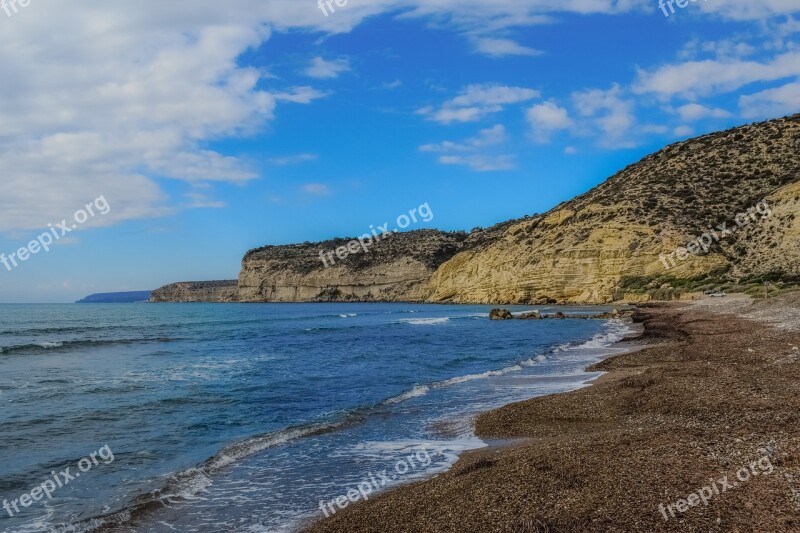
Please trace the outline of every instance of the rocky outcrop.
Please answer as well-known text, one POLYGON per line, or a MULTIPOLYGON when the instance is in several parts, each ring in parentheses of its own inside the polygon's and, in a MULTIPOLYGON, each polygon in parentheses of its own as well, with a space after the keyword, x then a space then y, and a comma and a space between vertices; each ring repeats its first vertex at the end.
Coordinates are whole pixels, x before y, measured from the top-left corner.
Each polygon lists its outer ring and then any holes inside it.
POLYGON ((236 280, 225 280, 223 281, 185 282, 175 283, 162 287, 151 293, 150 302, 158 303, 169 302, 200 302, 223 303, 238 301, 238 284, 236 280))
POLYGON ((506 309, 494 309, 490 311, 489 318, 491 320, 507 320, 515 318, 510 311, 506 309))
POLYGON ((537 310, 525 312, 515 315, 506 309, 492 309, 489 314, 489 320, 509 320, 513 319, 522 320, 563 319, 610 319, 629 318, 633 316, 633 311, 629 309, 621 311, 616 309, 610 312, 605 312, 597 314, 571 314, 567 315, 558 310, 555 314, 542 314, 537 310))
POLYGON ((283 246, 269 246, 250 251, 243 259, 239 282, 239 300, 245 302, 349 301, 426 301, 430 296, 429 280, 438 267, 461 249, 467 233, 447 233, 434 230, 421 230, 404 233, 389 234, 371 243, 365 242, 363 248, 356 239, 338 239, 317 243, 283 246))

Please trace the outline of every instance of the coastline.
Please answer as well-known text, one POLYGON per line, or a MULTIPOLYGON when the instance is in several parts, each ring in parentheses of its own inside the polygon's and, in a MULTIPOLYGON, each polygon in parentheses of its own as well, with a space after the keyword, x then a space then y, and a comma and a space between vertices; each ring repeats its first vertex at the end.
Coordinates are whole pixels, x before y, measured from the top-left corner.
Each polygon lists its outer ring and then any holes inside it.
POLYGON ((621 340, 633 348, 587 367, 586 372, 606 372, 585 388, 514 403, 482 414, 476 418, 475 433, 481 439, 512 444, 465 452, 449 471, 431 479, 389 491, 306 527, 305 532, 374 531, 374 524, 381 523, 381 531, 698 531, 752 530, 752 523, 776 532, 800 527, 795 496, 800 488, 800 431, 794 430, 800 406, 800 334, 790 329, 800 307, 796 293, 760 303, 735 297, 720 301, 647 304, 638 309, 633 320, 644 327, 641 336, 621 340), (665 507, 700 489, 713 477, 729 474, 761 453, 776 471, 750 479, 703 506, 665 507))

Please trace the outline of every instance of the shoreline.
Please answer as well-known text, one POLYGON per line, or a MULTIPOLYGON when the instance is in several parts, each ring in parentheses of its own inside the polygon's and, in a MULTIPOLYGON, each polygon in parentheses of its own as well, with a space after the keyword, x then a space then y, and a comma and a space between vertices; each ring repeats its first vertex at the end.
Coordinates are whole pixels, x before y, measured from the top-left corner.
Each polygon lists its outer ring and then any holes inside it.
POLYGON ((798 300, 796 293, 760 303, 735 297, 720 302, 660 303, 642 305, 633 319, 644 327, 640 336, 623 339, 616 345, 630 343, 631 350, 609 356, 585 370, 605 372, 587 386, 570 392, 537 397, 483 413, 475 419, 475 434, 484 441, 496 441, 492 447, 465 452, 448 472, 427 480, 391 490, 301 529, 308 532, 375 531, 371 524, 382 523, 381 531, 691 531, 753 530, 754 525, 774 531, 798 530, 800 522, 794 494, 800 494, 800 430, 794 430, 800 406, 800 335, 765 320, 777 314, 785 322, 797 316, 798 300), (754 477, 705 506, 684 505, 680 510, 673 504, 709 483, 708 479, 735 470, 767 448, 778 475, 754 477), (747 310, 753 318, 740 316, 747 310))
MULTIPOLYGON (((435 474, 428 478, 389 489, 376 495, 381 496, 434 479, 438 476, 454 470, 465 460, 476 454, 480 455, 522 446, 530 443, 533 439, 529 437, 500 437, 489 434, 485 435, 479 434, 474 422, 480 417, 510 406, 537 398, 573 393, 593 386, 611 378, 614 372, 602 371, 602 375, 592 378, 588 378, 572 389, 566 391, 527 398, 494 408, 487 411, 476 413, 473 419, 473 436, 483 442, 486 446, 479 448, 463 451, 456 462, 451 465, 446 471, 435 474)), ((626 333, 624 337, 602 348, 602 350, 617 350, 610 353, 600 355, 598 361, 583 368, 584 373, 589 374, 598 372, 592 368, 609 359, 638 351, 647 347, 642 341, 646 329, 632 319, 636 311, 636 305, 626 304, 630 309, 624 312, 629 313, 617 318, 607 317, 567 316, 566 319, 592 319, 609 321, 616 320, 623 322, 630 331, 626 333)), ((312 531, 321 524, 327 522, 329 518, 314 518, 292 531, 305 532, 312 531)), ((526 320, 515 315, 516 320, 526 320)), ((558 320, 554 318, 542 318, 546 320, 558 320)), ((597 304, 590 307, 602 307, 597 304)), ((358 506, 364 502, 358 502, 358 506)), ((342 510, 336 513, 341 514, 342 510)))

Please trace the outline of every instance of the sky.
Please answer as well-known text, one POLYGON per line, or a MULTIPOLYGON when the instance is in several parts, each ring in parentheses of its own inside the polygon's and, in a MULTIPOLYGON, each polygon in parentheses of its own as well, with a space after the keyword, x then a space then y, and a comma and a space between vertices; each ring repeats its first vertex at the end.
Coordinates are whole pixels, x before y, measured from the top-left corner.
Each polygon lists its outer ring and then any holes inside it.
POLYGON ((360 235, 426 203, 434 217, 407 229, 467 230, 546 211, 602 182, 615 172, 670 143, 698 135, 800 111, 800 4, 795 0, 706 0, 659 6, 658 0, 340 0, 321 7, 315 0, 141 0, 137 1, 29 0, 25 6, 0 0, 0 250, 9 266, 0 263, 0 303, 70 302, 92 293, 152 289, 174 281, 236 279, 244 252, 255 247, 360 235))

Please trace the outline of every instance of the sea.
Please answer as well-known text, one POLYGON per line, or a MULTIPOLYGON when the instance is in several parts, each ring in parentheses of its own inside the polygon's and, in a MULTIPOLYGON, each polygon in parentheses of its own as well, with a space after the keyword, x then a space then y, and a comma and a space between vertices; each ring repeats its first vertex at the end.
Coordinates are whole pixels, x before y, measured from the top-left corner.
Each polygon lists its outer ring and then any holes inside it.
MULTIPOLYGON (((474 436, 473 423, 476 414, 516 401, 580 388, 601 374, 584 372, 587 366, 623 349, 614 344, 632 331, 624 320, 488 320, 489 306, 358 303, 344 304, 310 303, 306 304, 120 304, 0 305, 0 500, 0 531, 25 533, 102 531, 193 532, 219 531, 291 532, 392 487, 432 477, 449 469, 463 452, 497 444, 474 436)), ((611 307, 542 307, 541 313, 600 313, 611 307)), ((532 310, 530 306, 511 307, 512 313, 532 310)))

